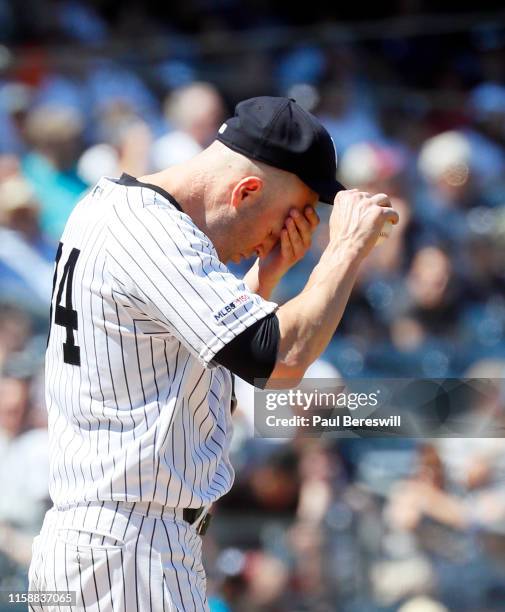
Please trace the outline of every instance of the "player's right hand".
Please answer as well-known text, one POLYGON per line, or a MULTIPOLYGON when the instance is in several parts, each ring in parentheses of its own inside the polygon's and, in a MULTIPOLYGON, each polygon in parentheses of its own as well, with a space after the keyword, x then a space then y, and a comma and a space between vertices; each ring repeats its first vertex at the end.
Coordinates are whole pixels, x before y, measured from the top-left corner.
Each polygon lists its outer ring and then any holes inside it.
POLYGON ((392 208, 390 198, 385 194, 381 193, 373 195, 355 189, 337 192, 329 224, 330 244, 337 247, 347 247, 358 256, 363 257, 367 256, 374 246, 385 222, 390 221, 396 225, 400 219, 398 213, 392 208))

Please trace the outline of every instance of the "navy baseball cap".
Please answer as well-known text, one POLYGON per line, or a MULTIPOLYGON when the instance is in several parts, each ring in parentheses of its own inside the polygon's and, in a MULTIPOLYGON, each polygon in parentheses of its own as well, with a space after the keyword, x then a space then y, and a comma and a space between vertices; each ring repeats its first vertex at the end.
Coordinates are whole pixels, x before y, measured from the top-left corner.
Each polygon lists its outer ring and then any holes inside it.
POLYGON ((315 116, 305 110, 291 98, 262 96, 244 100, 237 104, 234 116, 223 123, 218 132, 217 139, 229 148, 248 157, 297 175, 303 182, 319 195, 319 200, 332 205, 337 192, 346 189, 336 178, 337 159, 334 145, 330 135, 315 116))

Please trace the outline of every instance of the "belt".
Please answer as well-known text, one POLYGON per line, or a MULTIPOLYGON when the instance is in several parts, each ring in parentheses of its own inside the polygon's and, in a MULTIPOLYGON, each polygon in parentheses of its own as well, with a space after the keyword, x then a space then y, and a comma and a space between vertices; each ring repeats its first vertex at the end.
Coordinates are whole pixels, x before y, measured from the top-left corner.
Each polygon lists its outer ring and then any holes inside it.
MULTIPOLYGON (((192 525, 200 519, 201 515, 205 512, 206 508, 204 506, 199 508, 183 508, 183 519, 187 522, 192 525)), ((198 535, 205 535, 211 520, 211 514, 208 512, 206 512, 197 525, 196 530, 198 535)))
POLYGON ((210 506, 195 508, 172 508, 153 502, 120 502, 123 508, 127 508, 144 515, 149 516, 154 516, 163 518, 171 515, 177 518, 181 518, 186 522, 195 527, 196 530, 199 535, 204 535, 208 528, 212 516, 209 512, 210 506))
POLYGON ((75 517, 75 509, 80 508, 86 517, 87 508, 91 506, 95 506, 99 508, 105 506, 115 510, 117 509, 118 505, 125 510, 146 516, 161 518, 165 518, 169 516, 183 520, 193 526, 199 535, 205 535, 212 517, 209 511, 210 506, 195 508, 172 508, 153 502, 129 502, 103 501, 101 502, 88 502, 68 504, 61 504, 55 505, 55 509, 59 511, 73 511, 75 517))

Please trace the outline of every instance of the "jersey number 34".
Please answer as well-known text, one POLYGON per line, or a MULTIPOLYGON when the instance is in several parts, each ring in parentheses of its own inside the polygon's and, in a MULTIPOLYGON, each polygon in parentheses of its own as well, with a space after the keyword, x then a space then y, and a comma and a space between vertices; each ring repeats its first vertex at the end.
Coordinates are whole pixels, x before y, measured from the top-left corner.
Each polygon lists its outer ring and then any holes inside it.
POLYGON ((63 245, 60 241, 55 260, 55 266, 50 314, 50 326, 48 338, 48 344, 53 320, 53 306, 54 308, 54 324, 62 326, 66 329, 66 340, 63 344, 63 359, 65 363, 76 366, 80 366, 80 350, 79 346, 75 344, 74 331, 78 329, 78 318, 77 311, 73 309, 72 300, 72 285, 75 266, 80 253, 79 249, 73 248, 64 266, 63 273, 59 283, 56 298, 56 302, 54 296, 56 288, 56 283, 58 275, 58 269, 63 249, 63 245), (65 289, 65 305, 61 304, 62 296, 65 289))

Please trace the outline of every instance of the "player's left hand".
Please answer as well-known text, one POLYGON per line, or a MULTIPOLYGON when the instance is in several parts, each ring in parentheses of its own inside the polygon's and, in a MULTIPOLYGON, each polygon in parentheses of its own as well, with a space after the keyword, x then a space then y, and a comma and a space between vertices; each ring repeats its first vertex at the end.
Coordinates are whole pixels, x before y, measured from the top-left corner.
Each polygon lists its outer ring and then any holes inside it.
POLYGON ((313 234, 319 223, 319 217, 312 206, 308 206, 301 212, 293 208, 286 219, 278 241, 269 252, 259 259, 259 280, 261 285, 275 285, 288 270, 305 256, 311 245, 313 234))

